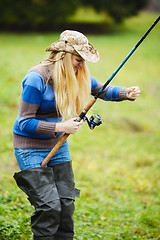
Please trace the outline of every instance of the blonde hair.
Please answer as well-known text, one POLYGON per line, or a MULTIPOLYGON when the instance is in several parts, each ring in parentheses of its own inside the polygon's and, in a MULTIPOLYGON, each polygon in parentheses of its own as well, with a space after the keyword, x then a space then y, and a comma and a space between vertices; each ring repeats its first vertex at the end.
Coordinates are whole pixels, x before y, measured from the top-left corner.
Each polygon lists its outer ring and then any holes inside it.
POLYGON ((84 61, 83 67, 79 69, 77 74, 76 75, 73 68, 72 59, 73 54, 69 53, 59 52, 55 54, 51 53, 51 54, 48 59, 54 62, 53 67, 53 86, 55 95, 56 105, 57 110, 66 120, 66 118, 79 115, 85 106, 88 100, 91 93, 91 84, 90 75, 87 67, 85 62, 84 61))

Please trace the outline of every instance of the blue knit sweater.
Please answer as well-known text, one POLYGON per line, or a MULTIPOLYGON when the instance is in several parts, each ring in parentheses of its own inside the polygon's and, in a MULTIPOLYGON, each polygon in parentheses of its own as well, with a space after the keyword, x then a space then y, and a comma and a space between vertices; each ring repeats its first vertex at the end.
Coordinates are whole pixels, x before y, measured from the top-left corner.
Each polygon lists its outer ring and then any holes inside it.
MULTIPOLYGON (((51 148, 55 145, 58 140, 58 135, 55 131, 56 122, 62 121, 62 117, 57 114, 56 108, 55 97, 53 87, 53 81, 45 81, 45 75, 38 71, 33 70, 28 72, 24 79, 22 83, 22 92, 20 106, 17 118, 14 125, 13 131, 14 139, 13 143, 15 148, 51 148)), ((109 86, 101 93, 100 97, 106 101, 120 101, 126 99, 126 89, 122 87, 117 87, 109 86)), ((99 91, 103 84, 96 80, 95 78, 91 77, 91 94, 94 95, 99 91)))

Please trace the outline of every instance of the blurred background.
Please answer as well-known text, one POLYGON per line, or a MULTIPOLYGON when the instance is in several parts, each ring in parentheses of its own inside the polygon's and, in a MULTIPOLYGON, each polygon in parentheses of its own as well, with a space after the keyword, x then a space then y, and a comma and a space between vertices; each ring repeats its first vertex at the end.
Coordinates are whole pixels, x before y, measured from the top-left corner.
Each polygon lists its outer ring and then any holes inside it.
POLYGON ((35 30, 42 31, 61 31, 66 28, 75 28, 80 31, 80 30, 86 32, 102 31, 102 30, 106 32, 110 30, 110 24, 121 23, 124 19, 137 14, 141 10, 156 11, 160 11, 160 4, 159 0, 117 0, 113 1, 107 0, 67 0, 69 1, 61 0, 62 1, 54 0, 13 0, 0 1, 1 16, 0 17, 0 30, 21 31, 31 31, 35 30))
MULTIPOLYGON (((75 239, 84 240, 95 240, 99 239, 106 240, 160 239, 160 140, 160 112, 159 107, 160 95, 160 21, 113 80, 111 84, 124 87, 139 86, 142 95, 134 102, 126 101, 117 103, 98 100, 91 110, 88 115, 101 114, 103 124, 91 131, 85 123, 77 133, 68 137, 75 175, 76 187, 81 189, 81 200, 76 200, 75 223, 75 239)), ((95 64, 87 63, 92 76, 104 84, 160 14, 160 0, 71 0, 6 0, 0 2, 1 13, 0 18, 0 170, 0 240, 31 240, 32 236, 30 228, 30 215, 34 211, 27 202, 26 197, 17 187, 12 177, 15 171, 19 171, 14 155, 12 140, 12 128, 18 112, 21 90, 21 83, 28 70, 35 65, 49 56, 44 50, 53 42, 58 40, 61 32, 66 29, 78 30, 85 34, 99 52, 100 56, 99 62, 95 64)))

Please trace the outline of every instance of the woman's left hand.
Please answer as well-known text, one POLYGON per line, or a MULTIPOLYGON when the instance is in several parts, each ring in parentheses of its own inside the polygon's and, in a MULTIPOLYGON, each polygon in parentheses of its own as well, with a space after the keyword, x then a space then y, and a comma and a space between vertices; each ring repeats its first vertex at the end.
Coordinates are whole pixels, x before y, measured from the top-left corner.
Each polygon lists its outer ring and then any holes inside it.
POLYGON ((135 86, 132 86, 134 87, 127 88, 127 97, 128 99, 135 100, 140 94, 140 92, 139 87, 135 86))

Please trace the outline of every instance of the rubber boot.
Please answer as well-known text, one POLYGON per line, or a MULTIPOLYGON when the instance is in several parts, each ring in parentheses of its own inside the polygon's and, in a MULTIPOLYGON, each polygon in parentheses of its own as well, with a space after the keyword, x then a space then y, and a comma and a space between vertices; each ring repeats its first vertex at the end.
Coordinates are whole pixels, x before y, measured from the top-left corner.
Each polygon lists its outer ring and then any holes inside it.
POLYGON ((28 199, 33 206, 34 206, 36 211, 32 214, 31 219, 31 224, 32 230, 34 234, 34 240, 55 240, 54 236, 58 229, 59 228, 60 220, 61 205, 54 179, 53 169, 49 167, 44 168, 40 167, 36 168, 32 168, 14 174, 14 177, 20 189, 21 189, 28 195, 28 199))
POLYGON ((73 213, 75 208, 74 205, 75 197, 79 197, 80 193, 80 191, 79 190, 75 188, 74 180, 74 176, 72 168, 72 163, 71 161, 60 164, 58 164, 52 167, 53 169, 54 174, 55 178, 55 183, 57 187, 58 192, 61 203, 61 205, 60 224, 56 234, 55 235, 55 240, 72 240, 74 235, 74 224, 73 213))

